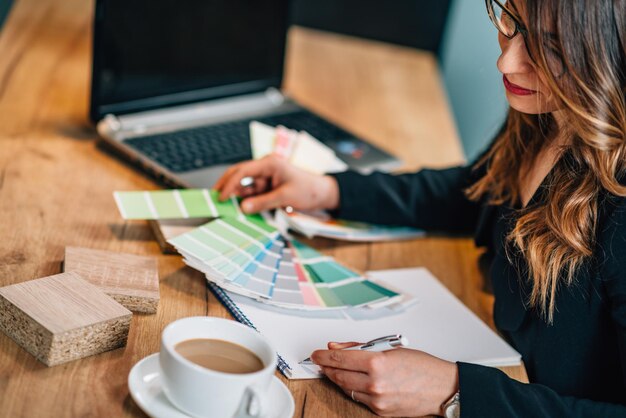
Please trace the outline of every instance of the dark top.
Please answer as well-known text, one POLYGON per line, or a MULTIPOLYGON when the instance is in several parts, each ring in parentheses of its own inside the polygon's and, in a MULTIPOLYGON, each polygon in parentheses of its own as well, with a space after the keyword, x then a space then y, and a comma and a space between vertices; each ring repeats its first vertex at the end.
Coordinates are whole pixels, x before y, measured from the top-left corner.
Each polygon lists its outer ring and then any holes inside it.
MULTIPOLYGON (((576 275, 574 285, 558 288, 553 324, 549 326, 536 310, 527 307, 530 286, 524 275, 524 260, 514 255, 511 263, 504 252, 505 238, 515 221, 518 211, 505 205, 493 206, 469 201, 462 191, 482 174, 468 166, 439 170, 423 170, 416 173, 397 175, 377 173, 365 176, 350 171, 335 175, 340 189, 340 209, 335 213, 339 217, 375 223, 406 225, 428 230, 474 233, 477 245, 486 246, 491 257, 490 273, 495 297, 494 316, 496 327, 521 354, 529 376, 530 384, 523 384, 512 379, 498 369, 458 362, 462 417, 626 417, 626 199, 608 195, 601 197, 596 249, 593 257, 576 275)), ((545 198, 545 189, 541 186, 529 204, 538 203, 545 198)))

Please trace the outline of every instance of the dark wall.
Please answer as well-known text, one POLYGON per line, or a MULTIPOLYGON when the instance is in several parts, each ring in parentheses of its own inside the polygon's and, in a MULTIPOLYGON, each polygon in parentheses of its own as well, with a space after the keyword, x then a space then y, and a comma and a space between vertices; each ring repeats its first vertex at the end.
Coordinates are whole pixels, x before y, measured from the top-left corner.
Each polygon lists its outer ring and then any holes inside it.
POLYGON ((14 0, 0 0, 0 29, 1 29, 6 18, 11 8, 13 1, 14 0))
POLYGON ((293 0, 292 9, 292 20, 294 24, 314 28, 384 41, 431 51, 438 53, 449 8, 452 0, 293 0))

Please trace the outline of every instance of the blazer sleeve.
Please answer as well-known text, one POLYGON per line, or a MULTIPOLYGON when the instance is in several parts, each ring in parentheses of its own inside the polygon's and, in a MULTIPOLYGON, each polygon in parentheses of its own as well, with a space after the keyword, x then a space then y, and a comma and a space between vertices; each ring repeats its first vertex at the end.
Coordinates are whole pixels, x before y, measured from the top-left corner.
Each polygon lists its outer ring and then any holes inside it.
POLYGON ((334 174, 339 186, 340 194, 340 208, 332 213, 335 217, 378 224, 411 226, 419 229, 458 232, 473 232, 476 226, 480 205, 469 200, 464 193, 464 189, 472 184, 472 180, 478 178, 476 172, 469 165, 439 170, 431 169, 424 169, 415 173, 395 175, 377 172, 365 176, 352 171, 334 174))
MULTIPOLYGON (((625 405, 604 403, 560 395, 548 387, 538 384, 524 384, 513 380, 497 369, 463 363, 459 363, 459 382, 461 398, 461 416, 465 418, 499 416, 526 418, 539 417, 626 417, 626 393, 622 400, 625 405)), ((612 199, 610 213, 598 232, 597 250, 598 270, 603 282, 618 340, 623 377, 626 383, 626 198, 612 199)))
POLYGON ((626 406, 618 404, 610 404, 560 395, 546 386, 538 384, 524 384, 510 378, 500 370, 491 367, 481 366, 458 362, 461 418, 507 417, 512 418, 558 417, 577 418, 599 417, 608 418, 624 418, 626 414, 626 406))

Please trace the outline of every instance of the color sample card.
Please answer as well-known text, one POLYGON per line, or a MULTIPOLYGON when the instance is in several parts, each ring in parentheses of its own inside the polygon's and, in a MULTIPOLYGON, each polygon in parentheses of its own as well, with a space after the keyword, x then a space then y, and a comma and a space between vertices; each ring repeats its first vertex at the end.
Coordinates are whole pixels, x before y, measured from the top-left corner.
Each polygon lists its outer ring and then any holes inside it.
POLYGON ((423 236, 425 231, 407 227, 377 225, 331 218, 325 211, 309 212, 306 213, 294 211, 288 213, 283 210, 277 210, 275 216, 277 222, 283 222, 287 224, 289 228, 302 234, 310 238, 317 236, 346 241, 365 242, 386 241, 411 239, 423 236))
POLYGON ((293 239, 289 242, 292 248, 294 256, 298 258, 302 262, 306 262, 315 260, 319 260, 329 258, 320 253, 312 248, 297 240, 293 239))
POLYGON ((193 258, 201 262, 207 268, 202 270, 207 274, 215 273, 230 279, 243 272, 248 265, 253 262, 263 253, 267 251, 278 237, 278 232, 271 226, 254 218, 246 219, 225 218, 213 221, 199 227, 187 233, 174 238, 168 241, 178 250, 189 258, 193 258))
POLYGON ((185 256, 185 262, 206 274, 207 279, 227 289, 277 306, 301 309, 333 309, 365 305, 396 297, 397 293, 369 282, 353 271, 300 242, 284 239, 275 229, 258 219, 243 219, 223 218, 211 222, 169 241, 185 256))
POLYGON ((184 258, 188 265, 204 273, 209 280, 227 289, 274 305, 298 309, 333 309, 377 303, 400 295, 392 291, 370 283, 358 274, 301 242, 285 238, 259 215, 245 216, 241 211, 236 198, 220 203, 214 190, 169 190, 149 192, 115 192, 115 199, 119 209, 125 219, 157 219, 203 217, 217 218, 190 231, 168 240, 184 258))
POLYGON ((303 265, 309 275, 315 283, 333 283, 352 278, 358 278, 359 275, 342 266, 334 261, 321 261, 303 265))
POLYGON ((347 170, 348 166, 337 156, 334 150, 304 131, 297 132, 281 126, 273 127, 252 120, 249 126, 252 154, 254 159, 259 159, 271 153, 278 155, 297 167, 310 172, 320 174, 330 172, 339 172, 347 170))
POLYGON ((236 198, 232 198, 222 202, 218 198, 218 192, 214 190, 202 189, 183 189, 179 190, 138 191, 124 192, 114 192, 114 197, 123 219, 140 219, 144 220, 167 219, 206 218, 229 217, 237 217, 242 215, 236 198))

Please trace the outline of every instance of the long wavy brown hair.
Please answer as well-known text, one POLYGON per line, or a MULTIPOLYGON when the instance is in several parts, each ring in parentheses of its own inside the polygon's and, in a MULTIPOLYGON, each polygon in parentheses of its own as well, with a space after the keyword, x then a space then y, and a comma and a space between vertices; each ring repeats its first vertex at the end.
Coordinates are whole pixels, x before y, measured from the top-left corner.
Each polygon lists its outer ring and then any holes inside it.
MULTIPOLYGON (((599 203, 602 193, 626 197, 626 188, 622 183, 626 170, 626 106, 625 102, 626 70, 626 0, 525 0, 529 35, 526 40, 533 62, 559 104, 563 117, 567 122, 567 141, 561 150, 561 156, 541 186, 542 198, 518 210, 515 224, 507 239, 510 254, 512 248, 521 253, 527 264, 527 275, 533 287, 527 304, 539 311, 548 323, 553 323, 556 293, 560 286, 573 284, 576 272, 594 255, 599 203), (551 28, 548 34, 541 28, 551 28)), ((552 114, 527 115, 510 108, 504 127, 487 153, 475 166, 487 166, 486 174, 466 191, 471 200, 485 199, 490 204, 505 204, 520 205, 520 181, 545 145, 563 132, 559 132, 555 118, 552 114)))

